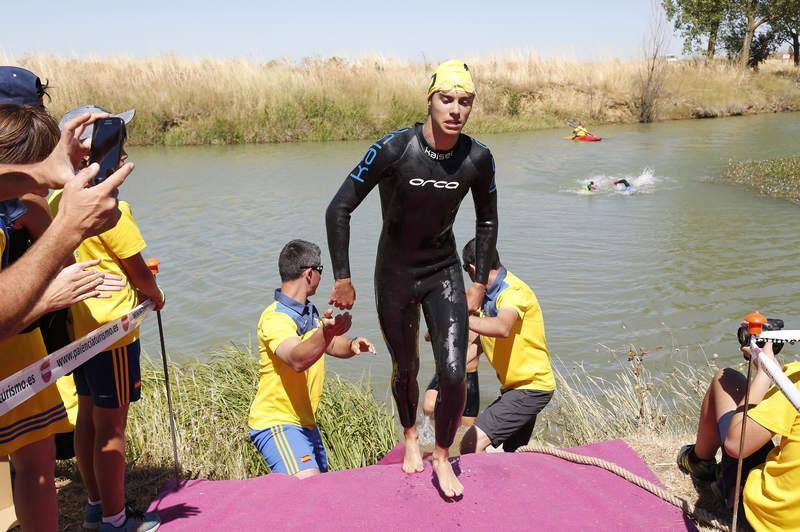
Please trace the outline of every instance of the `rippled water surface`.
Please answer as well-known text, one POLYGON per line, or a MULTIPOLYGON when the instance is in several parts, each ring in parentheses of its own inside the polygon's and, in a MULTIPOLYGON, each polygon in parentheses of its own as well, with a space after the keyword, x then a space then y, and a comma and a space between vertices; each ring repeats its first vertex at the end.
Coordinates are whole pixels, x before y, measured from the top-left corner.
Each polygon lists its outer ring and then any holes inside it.
MULTIPOLYGON (((555 360, 568 365, 581 361, 591 372, 603 375, 618 368, 607 348, 618 350, 631 343, 651 349, 651 367, 664 370, 678 356, 701 361, 703 354, 719 353, 724 362, 736 359, 736 320, 755 308, 786 320, 789 328, 800 328, 800 208, 788 202, 756 196, 748 190, 713 182, 731 159, 767 158, 800 152, 800 114, 783 114, 726 119, 596 128, 605 141, 589 144, 566 142, 561 131, 479 136, 491 148, 496 158, 501 230, 498 248, 506 266, 533 287, 543 308, 548 338, 555 360), (633 195, 613 191, 612 180, 625 177, 635 186, 633 195), (589 179, 601 186, 595 194, 583 193, 589 179)), ((123 190, 150 245, 146 253, 162 260, 161 282, 169 297, 164 313, 168 349, 178 357, 201 357, 228 343, 254 344, 256 323, 278 285, 277 256, 285 241, 303 237, 324 247, 325 274, 316 301, 323 308, 333 282, 324 237, 324 208, 348 171, 362 155, 369 142, 340 143, 181 148, 135 148, 131 151, 138 168, 123 190)), ((378 329, 374 309, 372 277, 380 220, 377 191, 354 213, 351 252, 353 276, 358 293, 353 332, 376 339, 380 354, 347 361, 329 360, 329 369, 355 379, 369 372, 380 395, 390 373, 389 358, 378 329)), ((460 245, 475 234, 472 202, 467 198, 457 219, 456 236, 460 245)), ((483 366, 482 390, 485 401, 498 391, 491 368, 483 366)), ((153 319, 143 327, 147 352, 157 354, 157 335, 153 319)), ((432 356, 423 342, 421 380, 424 386, 433 369, 432 356)))

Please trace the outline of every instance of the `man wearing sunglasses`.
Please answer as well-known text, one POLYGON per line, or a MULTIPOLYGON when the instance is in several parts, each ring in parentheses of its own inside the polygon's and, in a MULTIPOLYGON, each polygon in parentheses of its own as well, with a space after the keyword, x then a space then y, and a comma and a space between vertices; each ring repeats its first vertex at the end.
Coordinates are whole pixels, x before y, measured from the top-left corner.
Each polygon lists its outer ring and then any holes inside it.
POLYGON ((323 271, 320 250, 317 245, 303 240, 294 240, 286 244, 280 254, 278 263, 282 285, 275 291, 274 300, 261 315, 258 327, 260 362, 260 378, 258 391, 251 405, 248 426, 251 440, 262 455, 273 473, 289 474, 301 479, 328 471, 327 458, 315 417, 323 389, 325 353, 338 358, 349 358, 362 353, 376 353, 373 344, 363 337, 352 339, 343 335, 352 326, 350 313, 334 314, 330 309, 320 316, 315 306, 308 298, 316 293, 323 271))
MULTIPOLYGON (((466 432, 461 444, 461 454, 482 452, 490 445, 497 447, 502 445, 505 452, 512 452, 529 441, 538 415, 551 399, 556 386, 545 336, 542 312, 534 292, 522 281, 505 268, 495 251, 488 279, 488 286, 478 315, 469 316, 469 329, 480 336, 479 345, 496 371, 501 387, 501 395, 479 415, 475 424, 466 432)), ((463 248, 462 257, 464 268, 472 279, 476 276, 474 239, 463 248)))

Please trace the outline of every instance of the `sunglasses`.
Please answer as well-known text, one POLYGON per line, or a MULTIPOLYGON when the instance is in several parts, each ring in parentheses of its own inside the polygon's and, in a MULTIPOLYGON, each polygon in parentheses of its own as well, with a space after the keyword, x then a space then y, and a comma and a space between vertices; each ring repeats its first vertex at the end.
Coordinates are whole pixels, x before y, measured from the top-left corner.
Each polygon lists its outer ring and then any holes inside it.
POLYGON ((304 266, 302 267, 303 269, 308 268, 310 268, 316 271, 321 275, 322 275, 323 271, 323 265, 319 264, 321 265, 316 265, 304 266))

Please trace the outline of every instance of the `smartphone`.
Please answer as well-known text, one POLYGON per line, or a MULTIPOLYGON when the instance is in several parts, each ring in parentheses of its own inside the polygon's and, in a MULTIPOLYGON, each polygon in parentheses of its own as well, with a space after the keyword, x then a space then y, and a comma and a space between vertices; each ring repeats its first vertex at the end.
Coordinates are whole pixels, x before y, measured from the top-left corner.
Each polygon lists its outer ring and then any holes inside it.
POLYGON ((98 174, 93 178, 92 185, 97 185, 105 180, 118 169, 123 150, 126 133, 124 121, 116 116, 98 120, 94 124, 90 152, 90 163, 97 163, 101 166, 98 174))

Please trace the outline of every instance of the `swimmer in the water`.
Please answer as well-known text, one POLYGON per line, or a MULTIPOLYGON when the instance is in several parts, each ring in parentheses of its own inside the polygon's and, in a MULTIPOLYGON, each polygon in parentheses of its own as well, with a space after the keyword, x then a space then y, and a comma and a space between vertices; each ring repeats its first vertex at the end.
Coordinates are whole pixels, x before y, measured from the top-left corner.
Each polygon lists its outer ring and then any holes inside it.
POLYGON ((599 187, 594 181, 590 181, 586 186, 587 190, 590 192, 597 190, 599 187))
POLYGON ((613 182, 614 185, 623 185, 625 188, 625 192, 633 192, 633 186, 624 178, 623 178, 613 182))

